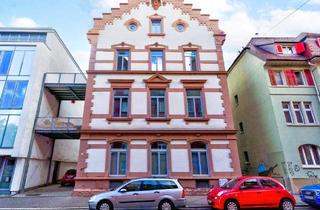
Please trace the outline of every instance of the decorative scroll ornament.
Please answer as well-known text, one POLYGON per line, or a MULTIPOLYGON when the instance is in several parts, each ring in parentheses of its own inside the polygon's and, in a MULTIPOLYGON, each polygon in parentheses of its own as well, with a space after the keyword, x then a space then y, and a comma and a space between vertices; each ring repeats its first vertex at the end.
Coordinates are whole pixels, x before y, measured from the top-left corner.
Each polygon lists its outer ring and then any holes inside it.
POLYGON ((156 10, 161 6, 161 0, 151 0, 153 8, 156 10))

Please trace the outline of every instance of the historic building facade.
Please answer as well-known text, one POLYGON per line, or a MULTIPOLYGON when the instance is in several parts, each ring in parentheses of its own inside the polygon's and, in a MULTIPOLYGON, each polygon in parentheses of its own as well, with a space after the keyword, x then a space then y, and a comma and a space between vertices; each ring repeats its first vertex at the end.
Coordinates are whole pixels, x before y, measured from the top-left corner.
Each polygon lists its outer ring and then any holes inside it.
POLYGON ((213 184, 218 185, 219 179, 235 177, 241 175, 237 144, 228 93, 227 80, 222 53, 222 46, 226 35, 219 29, 217 20, 211 20, 208 15, 203 15, 189 4, 184 4, 182 0, 129 0, 128 3, 120 4, 120 8, 112 9, 110 13, 104 13, 102 18, 94 18, 94 26, 88 33, 88 38, 91 44, 91 53, 86 96, 75 191, 75 195, 86 195, 112 188, 130 179, 141 177, 177 177, 186 188, 206 188, 213 184))
POLYGON ((232 65, 229 70, 228 81, 234 119, 239 129, 237 136, 240 141, 239 147, 242 169, 244 174, 257 174, 260 169, 277 166, 271 175, 279 178, 292 191, 297 192, 301 186, 319 182, 320 172, 320 109, 319 86, 320 82, 319 71, 320 43, 320 34, 303 33, 296 37, 270 38, 259 37, 253 38, 232 65))

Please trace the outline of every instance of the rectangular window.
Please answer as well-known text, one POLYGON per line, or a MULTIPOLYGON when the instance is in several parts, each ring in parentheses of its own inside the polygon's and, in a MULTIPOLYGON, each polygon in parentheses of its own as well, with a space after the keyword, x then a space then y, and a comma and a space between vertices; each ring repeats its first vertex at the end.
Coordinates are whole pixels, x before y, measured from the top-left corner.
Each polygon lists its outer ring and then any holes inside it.
POLYGON ((1 115, 0 118, 0 148, 12 148, 14 144, 17 131, 19 124, 19 122, 20 116, 12 115, 1 115))
POLYGON ((120 71, 128 71, 129 67, 129 50, 117 50, 117 70, 120 71))
POLYGON ((206 151, 192 151, 192 160, 193 170, 193 174, 198 175, 208 175, 208 169, 207 158, 206 151))
POLYGON ((282 46, 283 54, 288 55, 295 55, 296 53, 295 47, 293 46, 282 46))
POLYGON ((242 135, 244 133, 244 129, 243 122, 240 122, 239 125, 239 130, 242 135))
POLYGON ((151 53, 151 65, 152 71, 162 71, 163 69, 163 51, 161 50, 152 50, 151 53))
POLYGON ((185 51, 184 54, 186 70, 189 71, 196 71, 198 70, 197 65, 197 52, 195 51, 185 51))
POLYGON ((9 75, 21 75, 25 76, 30 75, 32 68, 33 59, 34 55, 34 51, 15 51, 13 57, 10 68, 9 75))
POLYGON ((300 124, 304 124, 305 122, 302 110, 301 103, 299 102, 294 102, 293 105, 293 107, 297 123, 300 124))
POLYGON ((111 160, 110 175, 125 175, 126 173, 126 159, 127 159, 126 155, 126 151, 111 151, 111 160))
POLYGON ((128 89, 115 89, 113 93, 113 117, 128 117, 129 96, 129 92, 128 89))
POLYGON ((305 112, 307 119, 308 123, 311 124, 315 124, 316 122, 315 116, 314 113, 311 102, 304 102, 304 106, 305 112))
POLYGON ((273 74, 275 75, 275 79, 276 85, 284 85, 284 81, 283 76, 281 71, 277 71, 273 74))
POLYGON ((7 75, 9 70, 10 65, 13 55, 13 51, 0 51, 0 75, 7 75))
POLYGON ((296 85, 302 86, 306 84, 305 83, 302 72, 300 71, 295 71, 294 73, 295 77, 296 85))
POLYGON ((166 115, 166 97, 165 90, 151 90, 151 117, 156 117, 160 118, 161 117, 165 117, 166 115))
POLYGON ((188 112, 188 116, 192 118, 200 118, 204 116, 203 111, 202 99, 200 90, 187 90, 187 102, 188 112))
POLYGON ((151 20, 151 33, 154 34, 161 34, 162 32, 162 24, 161 20, 151 20))
POLYGON ((4 89, 2 93, 0 105, 0 109, 22 109, 23 104, 26 91, 28 83, 28 81, 12 81, 8 80, 5 85, 4 89))
POLYGON ((286 122, 291 124, 293 123, 292 112, 290 105, 290 102, 284 102, 282 103, 283 111, 285 116, 286 122))
POLYGON ((234 97, 235 103, 238 107, 239 104, 239 99, 238 95, 235 95, 234 97))

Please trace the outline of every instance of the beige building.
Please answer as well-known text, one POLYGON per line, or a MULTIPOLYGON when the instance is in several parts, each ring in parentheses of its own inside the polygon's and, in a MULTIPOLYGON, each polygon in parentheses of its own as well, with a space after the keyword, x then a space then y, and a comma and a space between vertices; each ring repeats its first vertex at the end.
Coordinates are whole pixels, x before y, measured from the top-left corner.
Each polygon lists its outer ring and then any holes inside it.
POLYGON ((212 20, 181 0, 131 0, 99 18, 94 18, 94 26, 88 33, 88 38, 91 44, 91 52, 84 115, 82 127, 80 149, 75 191, 75 195, 85 195, 107 190, 116 186, 130 179, 141 177, 170 177, 179 179, 183 186, 192 189, 208 188, 212 184, 218 185, 219 179, 236 177, 241 174, 236 140, 228 94, 227 79, 222 53, 222 46, 226 35, 218 28, 218 20, 212 20))

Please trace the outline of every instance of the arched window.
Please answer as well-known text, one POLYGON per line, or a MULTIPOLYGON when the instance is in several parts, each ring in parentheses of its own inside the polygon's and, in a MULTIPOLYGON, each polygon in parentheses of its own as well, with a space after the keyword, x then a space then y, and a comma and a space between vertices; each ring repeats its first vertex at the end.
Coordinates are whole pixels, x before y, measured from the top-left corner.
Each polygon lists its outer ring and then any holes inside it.
POLYGON ((162 142, 156 142, 152 144, 151 145, 151 161, 152 175, 155 176, 167 176, 167 144, 162 142))
POLYGON ((193 174, 196 175, 208 175, 209 173, 208 169, 207 152, 207 147, 205 143, 201 142, 198 141, 191 144, 192 162, 193 170, 193 174))
POLYGON ((318 166, 316 167, 320 166, 320 147, 315 145, 303 145, 299 147, 299 152, 300 156, 303 166, 307 167, 318 166))
POLYGON ((126 175, 127 157, 127 144, 122 142, 116 142, 111 144, 110 151, 111 156, 110 161, 110 175, 126 175))

